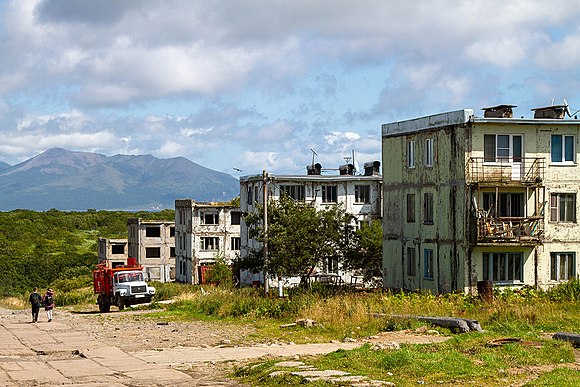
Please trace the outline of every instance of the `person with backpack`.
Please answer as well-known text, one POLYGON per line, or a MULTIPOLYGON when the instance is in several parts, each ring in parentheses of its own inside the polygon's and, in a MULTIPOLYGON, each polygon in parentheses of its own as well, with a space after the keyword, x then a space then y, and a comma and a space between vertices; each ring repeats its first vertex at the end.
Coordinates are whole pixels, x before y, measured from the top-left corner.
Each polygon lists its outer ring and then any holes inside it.
POLYGON ((52 289, 48 288, 46 293, 43 298, 43 303, 47 314, 48 322, 52 322, 54 303, 54 292, 52 289))
POLYGON ((40 294, 38 292, 38 288, 34 286, 33 292, 30 294, 29 299, 30 304, 31 302, 32 316, 32 321, 33 323, 37 322, 38 318, 39 310, 42 303, 42 298, 40 294))

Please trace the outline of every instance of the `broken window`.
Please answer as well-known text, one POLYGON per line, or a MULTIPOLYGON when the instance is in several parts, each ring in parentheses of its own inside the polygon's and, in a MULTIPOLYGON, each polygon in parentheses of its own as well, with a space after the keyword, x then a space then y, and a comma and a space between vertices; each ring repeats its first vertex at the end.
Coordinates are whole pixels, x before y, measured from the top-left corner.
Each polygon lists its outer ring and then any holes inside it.
POLYGON ((171 258, 175 258, 176 256, 176 251, 175 247, 170 247, 170 256, 171 258))
POLYGON ((430 138, 425 140, 425 144, 424 163, 426 167, 432 167, 434 164, 434 140, 430 138))
POLYGON ((434 197, 433 193, 424 193, 423 210, 423 223, 426 224, 433 224, 434 222, 434 197))
POLYGON ((329 185, 327 186, 323 186, 321 187, 322 193, 322 202, 325 203, 337 203, 337 186, 333 185, 329 185))
POLYGON ((523 253, 483 253, 483 280, 490 280, 494 282, 519 282, 523 281, 523 253))
POLYGON ((523 155, 523 135, 507 135, 485 134, 484 137, 484 162, 495 162, 503 160, 507 160, 515 162, 521 162, 523 155))
POLYGON ((499 193, 499 200, 496 204, 496 194, 493 192, 483 192, 483 209, 488 212, 491 217, 525 217, 525 204, 524 193, 499 193), (495 210, 499 207, 499 211, 495 210))
POLYGON ((551 271, 550 279, 553 281, 566 281, 575 278, 575 253, 551 253, 551 264, 550 273, 551 271))
POLYGON ((230 211, 231 225, 240 225, 241 217, 241 213, 238 211, 232 211, 231 213, 230 211))
POLYGON ((161 256, 161 251, 160 247, 146 247, 145 252, 145 257, 148 258, 160 258, 161 256))
POLYGON ((203 250, 219 250, 219 237, 201 237, 201 246, 203 250))
POLYGON ((355 203, 370 203, 370 186, 368 185, 355 185, 355 203))
POLYGON ((215 225, 219 224, 219 215, 217 212, 211 211, 207 211, 209 212, 204 212, 202 215, 202 224, 207 225, 215 225))
POLYGON ((175 227, 173 226, 171 227, 170 228, 170 235, 168 236, 172 237, 175 237, 175 227))
POLYGON ((281 184, 280 189, 281 194, 285 194, 291 198, 298 201, 303 201, 305 198, 305 187, 302 185, 282 185, 281 184))
POLYGON ((338 272, 338 258, 333 256, 334 257, 327 257, 326 262, 326 273, 333 273, 337 274, 338 272))
POLYGON ((125 245, 123 244, 119 244, 117 245, 113 245, 111 246, 112 254, 124 254, 125 252, 125 245))
POLYGON ((146 237, 160 237, 161 235, 161 230, 160 226, 150 226, 145 228, 146 230, 146 237))
POLYGON ((415 276, 416 274, 416 249, 413 247, 407 247, 406 268, 407 276, 415 276))
POLYGON ((551 135, 551 163, 574 163, 575 147, 575 136, 571 135, 551 135))
POLYGON ((407 167, 410 168, 415 168, 415 141, 408 141, 407 144, 407 167))
POLYGON ((424 249, 424 278, 427 279, 431 279, 431 281, 434 277, 433 258, 433 250, 431 249, 424 249))
POLYGON ((555 193, 550 195, 550 221, 555 222, 566 222, 571 223, 576 222, 576 217, 575 198, 576 194, 568 193, 555 193))
POLYGON ((415 194, 407 194, 407 198, 406 202, 407 206, 406 205, 407 211, 407 222, 410 223, 414 223, 415 221, 415 194))
POLYGON ((253 186, 248 186, 247 191, 247 204, 252 205, 253 203, 254 197, 253 190, 253 186))

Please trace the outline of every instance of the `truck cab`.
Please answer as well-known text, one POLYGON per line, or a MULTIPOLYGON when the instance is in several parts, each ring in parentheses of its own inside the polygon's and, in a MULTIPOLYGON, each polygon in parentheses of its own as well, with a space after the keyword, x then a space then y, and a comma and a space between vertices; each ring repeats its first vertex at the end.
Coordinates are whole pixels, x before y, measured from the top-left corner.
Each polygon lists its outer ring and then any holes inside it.
POLYGON ((155 288, 149 285, 144 281, 143 272, 138 270, 132 271, 115 272, 113 279, 113 292, 117 300, 117 304, 121 310, 123 306, 145 302, 149 302, 155 293, 155 288))

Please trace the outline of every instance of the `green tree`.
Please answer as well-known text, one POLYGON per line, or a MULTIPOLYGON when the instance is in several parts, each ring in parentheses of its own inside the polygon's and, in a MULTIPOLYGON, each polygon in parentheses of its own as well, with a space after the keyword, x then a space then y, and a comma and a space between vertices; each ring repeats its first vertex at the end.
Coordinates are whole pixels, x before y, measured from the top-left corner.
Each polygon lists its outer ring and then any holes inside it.
POLYGON ((369 224, 363 223, 361 228, 354 233, 350 242, 349 248, 344 261, 345 267, 352 270, 357 270, 363 273, 365 281, 369 281, 373 279, 382 277, 382 225, 380 220, 376 219, 369 224))
MULTIPOLYGON (((268 207, 268 259, 266 263, 269 273, 275 273, 279 276, 301 276, 303 284, 315 267, 328 257, 342 257, 346 247, 350 232, 350 224, 352 217, 346 213, 341 206, 335 205, 319 211, 310 203, 296 201, 286 195, 282 195, 278 201, 270 201, 268 207)), ((249 228, 249 236, 263 243, 265 239, 262 217, 263 208, 259 208, 254 212, 248 214, 243 218, 249 228)), ((251 251, 247 260, 239 265, 243 268, 259 269, 264 263, 262 250, 251 251)))

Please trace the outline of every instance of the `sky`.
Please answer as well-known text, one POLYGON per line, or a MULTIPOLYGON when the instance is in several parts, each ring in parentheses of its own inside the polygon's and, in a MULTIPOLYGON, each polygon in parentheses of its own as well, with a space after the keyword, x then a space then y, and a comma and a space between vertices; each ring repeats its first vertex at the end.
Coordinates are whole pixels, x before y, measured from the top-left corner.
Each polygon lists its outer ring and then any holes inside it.
POLYGON ((159 158, 185 157, 204 166, 236 177, 266 171, 278 174, 304 173, 313 158, 325 168, 336 168, 354 154, 358 163, 381 159, 381 124, 470 107, 480 116, 482 107, 515 104, 514 116, 532 118, 532 108, 568 102, 573 113, 580 109, 580 8, 571 0, 536 1, 456 0, 403 1, 399 0, 238 0, 234 1, 152 0, 0 0, 0 161, 14 165, 53 147, 105 154, 150 154, 159 158))

